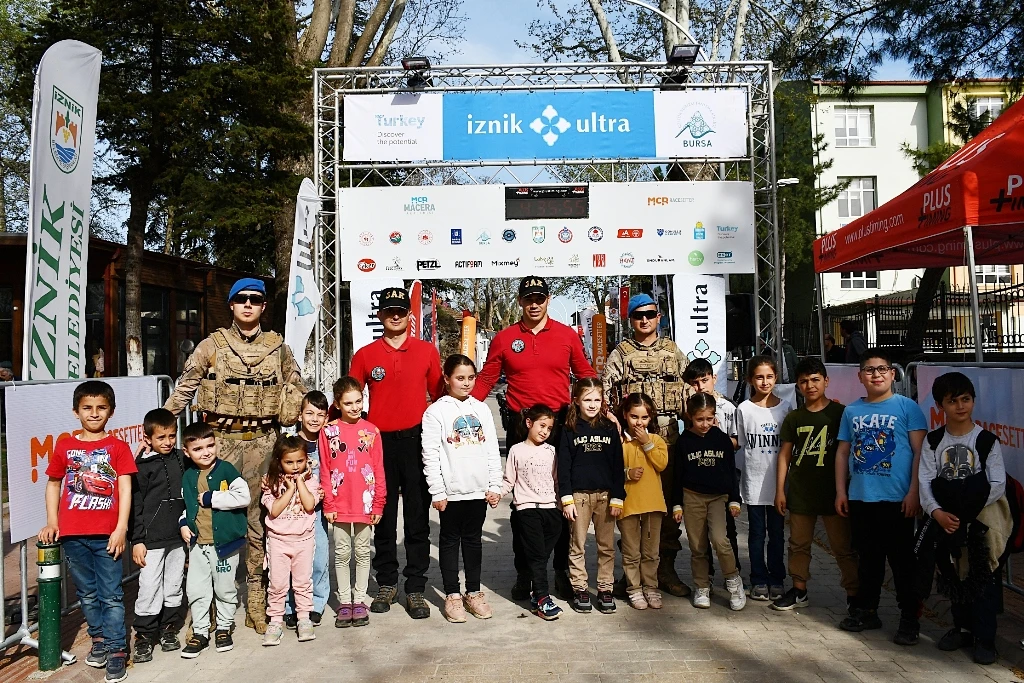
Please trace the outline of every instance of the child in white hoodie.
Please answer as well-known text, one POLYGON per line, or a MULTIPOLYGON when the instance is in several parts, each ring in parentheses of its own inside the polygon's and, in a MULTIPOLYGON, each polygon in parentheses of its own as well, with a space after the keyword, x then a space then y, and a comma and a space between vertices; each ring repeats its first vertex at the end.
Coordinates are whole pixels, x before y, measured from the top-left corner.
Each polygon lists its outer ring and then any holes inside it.
POLYGON ((453 354, 446 360, 443 370, 447 393, 426 410, 422 423, 422 453, 425 475, 433 506, 440 516, 439 561, 446 596, 444 611, 447 621, 458 623, 466 622, 466 611, 481 619, 491 618, 492 612, 480 587, 482 560, 482 529, 488 503, 494 508, 500 499, 502 488, 502 473, 496 433, 490 408, 471 396, 476 380, 476 368, 472 360, 462 354, 453 354), (458 558, 461 546, 466 582, 466 595, 460 593, 458 558))

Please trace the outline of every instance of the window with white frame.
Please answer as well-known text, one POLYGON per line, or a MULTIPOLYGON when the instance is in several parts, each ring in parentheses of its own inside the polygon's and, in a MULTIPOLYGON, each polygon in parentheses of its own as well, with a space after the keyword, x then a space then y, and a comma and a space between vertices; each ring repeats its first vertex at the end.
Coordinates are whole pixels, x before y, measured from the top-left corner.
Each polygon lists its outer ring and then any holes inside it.
POLYGON ((993 97, 979 97, 974 100, 973 109, 973 114, 979 118, 987 113, 990 122, 995 120, 1000 114, 1003 108, 1003 98, 997 96, 993 97))
POLYGON ((849 181, 848 188, 840 193, 837 201, 839 217, 848 220, 862 216, 873 210, 876 206, 876 198, 875 177, 854 177, 852 178, 837 178, 841 182, 849 181))
POLYGON ((878 289, 878 271, 853 271, 851 272, 841 272, 841 289, 878 289))
POLYGON ((873 107, 835 107, 834 112, 836 147, 869 147, 874 146, 873 107))
POLYGON ((990 285, 1007 284, 1011 284, 1011 277, 1010 266, 1006 265, 983 265, 975 267, 975 276, 977 284, 990 285))

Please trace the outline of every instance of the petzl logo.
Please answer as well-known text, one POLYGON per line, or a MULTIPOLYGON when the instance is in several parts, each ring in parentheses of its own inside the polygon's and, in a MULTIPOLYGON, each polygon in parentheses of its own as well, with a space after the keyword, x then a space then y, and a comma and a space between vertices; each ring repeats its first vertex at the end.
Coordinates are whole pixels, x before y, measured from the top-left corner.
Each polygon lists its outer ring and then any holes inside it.
POLYGON ((76 169, 80 156, 82 125, 84 111, 79 103, 55 86, 53 90, 53 96, 51 108, 51 153, 58 168, 64 173, 71 173, 76 169))
POLYGON ((539 134, 549 147, 554 145, 558 139, 560 134, 566 133, 572 126, 570 122, 560 116, 557 111, 549 104, 545 108, 539 117, 534 120, 529 126, 535 133, 539 134))
POLYGON ((417 271, 428 270, 435 270, 440 268, 439 262, 436 260, 417 260, 417 271))
POLYGON ((371 272, 376 268, 376 264, 374 260, 369 258, 365 258, 358 261, 357 264, 358 269, 363 272, 371 272))

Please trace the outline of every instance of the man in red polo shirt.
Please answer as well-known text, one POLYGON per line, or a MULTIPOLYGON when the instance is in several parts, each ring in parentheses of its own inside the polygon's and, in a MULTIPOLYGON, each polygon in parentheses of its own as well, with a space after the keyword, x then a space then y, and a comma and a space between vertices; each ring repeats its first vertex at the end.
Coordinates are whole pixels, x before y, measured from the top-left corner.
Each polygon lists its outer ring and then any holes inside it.
POLYGON ((388 288, 382 291, 378 316, 384 327, 383 337, 360 349, 353 356, 349 374, 369 389, 369 419, 381 432, 387 495, 382 517, 374 531, 375 556, 373 563, 379 590, 371 605, 371 612, 387 612, 397 597, 399 572, 397 553, 397 516, 399 493, 403 500, 404 525, 406 610, 413 619, 429 618, 430 610, 424 596, 429 559, 429 510, 431 498, 424 475, 421 451, 421 421, 428 404, 426 399, 437 400, 443 393, 442 371, 438 354, 432 344, 409 336, 410 297, 403 288, 388 288))
MULTIPOLYGON (((549 289, 545 280, 537 275, 522 278, 518 292, 518 300, 523 312, 520 321, 501 331, 492 340, 487 360, 478 376, 472 396, 483 401, 504 372, 508 383, 506 398, 513 417, 506 438, 507 448, 526 439, 526 433, 521 411, 538 404, 546 405, 556 413, 556 424, 547 442, 557 447, 570 398, 572 378, 597 377, 588 361, 579 336, 575 330, 548 317, 549 289)), ((518 517, 513 506, 510 518, 517 580, 511 591, 514 600, 524 600, 530 597, 531 574, 522 549, 518 517)), ((554 552, 555 592, 564 599, 572 599, 572 589, 568 576, 569 532, 566 523, 554 552)))

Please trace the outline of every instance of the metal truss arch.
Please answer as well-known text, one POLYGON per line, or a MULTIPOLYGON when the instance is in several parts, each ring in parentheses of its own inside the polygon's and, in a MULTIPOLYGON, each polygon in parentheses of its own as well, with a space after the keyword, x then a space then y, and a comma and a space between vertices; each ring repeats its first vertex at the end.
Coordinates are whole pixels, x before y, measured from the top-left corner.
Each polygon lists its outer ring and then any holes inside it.
POLYGON ((755 300, 758 342, 772 354, 781 348, 782 326, 779 262, 779 241, 772 82, 774 69, 769 61, 697 63, 685 71, 660 63, 576 63, 433 66, 421 92, 485 92, 562 90, 611 90, 692 89, 741 87, 747 90, 749 131, 748 156, 741 158, 600 159, 570 160, 511 159, 499 161, 406 163, 402 162, 352 163, 343 161, 343 98, 349 94, 376 94, 408 92, 409 73, 400 67, 363 67, 314 70, 314 178, 322 204, 316 236, 314 261, 323 300, 315 331, 315 386, 324 388, 340 375, 343 364, 344 306, 339 268, 340 242, 335 202, 342 187, 393 185, 408 186, 499 183, 524 184, 557 178, 562 182, 575 182, 574 176, 621 182, 639 182, 662 179, 685 180, 748 180, 754 184, 756 245, 755 300))

